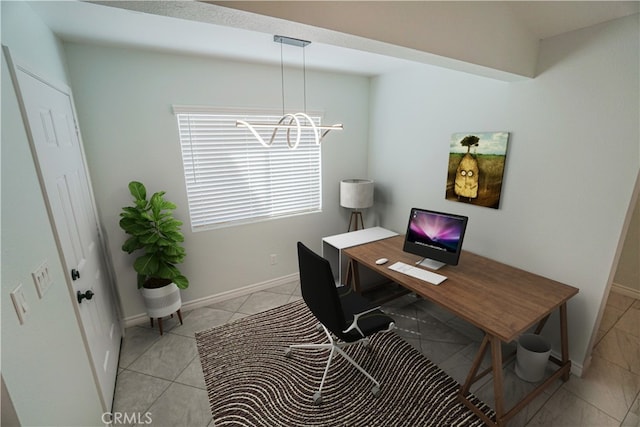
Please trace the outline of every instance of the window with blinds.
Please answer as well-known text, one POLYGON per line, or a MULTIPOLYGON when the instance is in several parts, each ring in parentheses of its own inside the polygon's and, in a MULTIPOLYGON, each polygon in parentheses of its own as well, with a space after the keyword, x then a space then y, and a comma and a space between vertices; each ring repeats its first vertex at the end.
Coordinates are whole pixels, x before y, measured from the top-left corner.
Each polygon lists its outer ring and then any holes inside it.
MULTIPOLYGON (((289 149, 286 140, 286 131, 279 130, 272 146, 266 147, 259 143, 248 129, 235 127, 236 120, 244 120, 251 123, 260 122, 276 123, 282 115, 259 113, 252 114, 179 107, 173 107, 177 118, 192 231, 194 231, 321 211, 321 155, 320 146, 315 144, 309 131, 303 131, 299 146, 294 150, 289 149)), ((273 130, 258 129, 265 141, 269 141, 273 130)), ((316 124, 320 125, 320 116, 310 114, 316 124)))

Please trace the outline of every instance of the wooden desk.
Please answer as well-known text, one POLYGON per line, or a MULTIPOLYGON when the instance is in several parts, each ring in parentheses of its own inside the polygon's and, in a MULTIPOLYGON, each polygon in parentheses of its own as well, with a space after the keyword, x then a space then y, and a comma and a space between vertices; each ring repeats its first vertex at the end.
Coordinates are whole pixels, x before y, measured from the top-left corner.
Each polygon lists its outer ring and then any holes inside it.
POLYGON ((355 290, 359 290, 359 264, 364 265, 423 297, 436 303, 484 331, 485 335, 466 380, 459 393, 459 399, 490 425, 502 426, 547 387, 560 377, 565 381, 569 379, 571 364, 568 354, 567 317, 566 302, 579 292, 577 288, 464 251, 457 266, 446 266, 437 272, 449 278, 440 285, 435 286, 415 278, 390 270, 388 266, 398 261, 412 265, 422 258, 402 251, 404 235, 385 239, 345 249, 344 254, 351 259, 344 283, 352 285, 355 290), (504 407, 502 342, 511 342, 537 323, 536 333, 540 332, 551 313, 557 309, 560 310, 561 360, 551 356, 551 361, 560 367, 552 375, 507 412, 504 407), (471 385, 490 372, 493 372, 496 420, 489 419, 467 399, 471 385), (490 347, 492 358, 492 367, 478 373, 483 357, 490 347), (375 261, 382 257, 388 258, 389 262, 381 266, 376 265, 375 261))

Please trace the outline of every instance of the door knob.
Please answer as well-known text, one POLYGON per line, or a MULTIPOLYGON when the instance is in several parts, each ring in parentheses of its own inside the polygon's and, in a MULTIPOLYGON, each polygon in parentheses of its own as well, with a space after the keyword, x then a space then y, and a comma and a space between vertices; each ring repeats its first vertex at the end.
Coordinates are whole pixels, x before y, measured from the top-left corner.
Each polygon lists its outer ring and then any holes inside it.
POLYGON ((91 300, 95 294, 90 290, 88 290, 84 293, 80 292, 82 291, 77 291, 77 297, 78 303, 81 303, 83 299, 91 300))
POLYGON ((73 281, 74 281, 80 278, 80 274, 78 270, 74 269, 72 269, 71 272, 71 276, 73 281))

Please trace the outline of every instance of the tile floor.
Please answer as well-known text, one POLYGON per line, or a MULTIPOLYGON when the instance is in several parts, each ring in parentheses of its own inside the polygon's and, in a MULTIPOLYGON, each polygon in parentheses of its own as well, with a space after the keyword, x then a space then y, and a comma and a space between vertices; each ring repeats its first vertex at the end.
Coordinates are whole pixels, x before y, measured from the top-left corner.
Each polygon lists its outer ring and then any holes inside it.
MULTIPOLYGON (((155 426, 213 426, 194 336, 194 332, 216 326, 299 299, 299 284, 291 283, 184 313, 182 326, 175 318, 165 321, 165 333, 161 338, 157 330, 147 326, 136 326, 127 329, 122 349, 114 403, 114 412, 140 415, 141 419, 148 412, 155 426)), ((640 301, 613 293, 609 299, 593 356, 592 366, 582 378, 574 376, 566 383, 559 382, 537 398, 510 422, 509 426, 640 426, 640 301)), ((434 305, 409 294, 383 306, 394 317, 399 328, 398 333, 459 382, 464 380, 482 336, 479 330, 434 305)), ((534 386, 515 376, 512 363, 505 368, 505 395, 509 409, 512 401, 534 386)), ((493 382, 488 376, 474 385, 471 391, 489 404, 493 403, 493 382)))

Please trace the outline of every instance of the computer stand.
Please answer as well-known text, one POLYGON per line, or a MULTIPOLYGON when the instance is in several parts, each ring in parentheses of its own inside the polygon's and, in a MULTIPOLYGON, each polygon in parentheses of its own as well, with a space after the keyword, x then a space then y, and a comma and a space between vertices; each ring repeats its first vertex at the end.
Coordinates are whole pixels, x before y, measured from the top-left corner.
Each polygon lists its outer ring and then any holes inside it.
POLYGON ((432 270, 437 270, 446 265, 447 264, 428 258, 424 258, 423 260, 415 264, 421 266, 428 268, 432 270))

